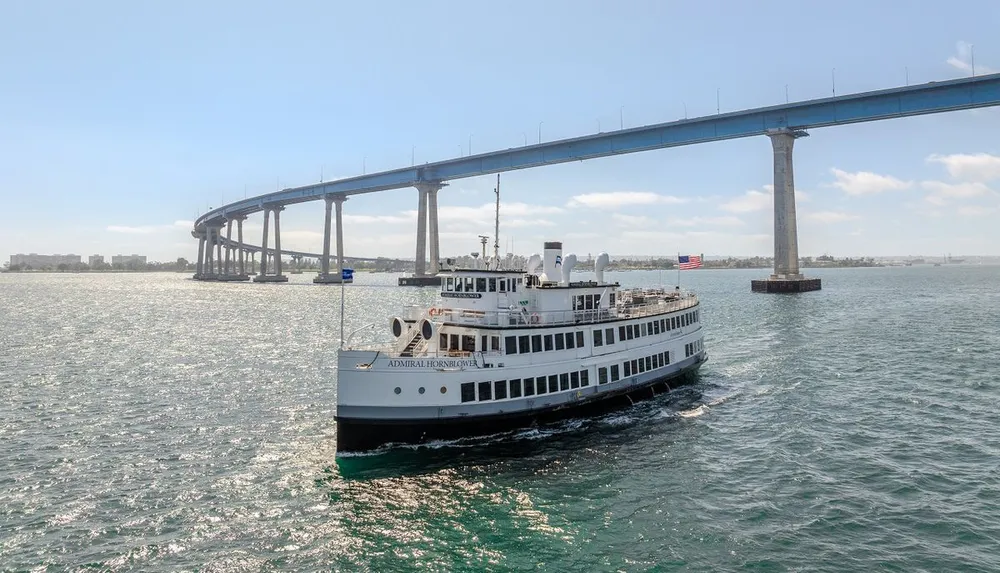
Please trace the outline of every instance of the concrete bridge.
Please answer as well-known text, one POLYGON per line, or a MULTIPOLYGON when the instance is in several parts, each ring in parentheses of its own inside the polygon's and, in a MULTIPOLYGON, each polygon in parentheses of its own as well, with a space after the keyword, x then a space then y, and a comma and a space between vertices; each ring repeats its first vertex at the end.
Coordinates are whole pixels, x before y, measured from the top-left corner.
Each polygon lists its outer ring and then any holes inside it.
POLYGON ((192 233, 199 241, 196 280, 247 280, 244 263, 249 249, 262 250, 261 271, 255 282, 280 282, 288 280, 282 273, 280 253, 287 253, 280 246, 280 212, 289 204, 321 200, 326 202, 323 254, 319 255, 322 267, 317 283, 339 283, 344 262, 342 219, 343 204, 352 195, 410 187, 418 190, 418 209, 415 274, 408 284, 436 284, 440 258, 437 209, 437 193, 451 180, 560 163, 708 142, 763 135, 770 138, 773 151, 774 183, 774 272, 767 280, 753 281, 753 290, 768 292, 795 292, 820 289, 820 280, 804 278, 799 271, 792 154, 795 140, 807 135, 809 129, 1000 105, 1000 73, 805 101, 645 126, 537 144, 283 190, 239 201, 205 213, 196 221, 192 233), (256 212, 265 213, 261 247, 247 247, 242 237, 242 221, 256 212), (337 273, 330 272, 331 212, 336 210, 337 273), (269 219, 274 214, 274 247, 269 246, 269 219), (231 240, 235 222, 237 233, 236 241, 231 240))

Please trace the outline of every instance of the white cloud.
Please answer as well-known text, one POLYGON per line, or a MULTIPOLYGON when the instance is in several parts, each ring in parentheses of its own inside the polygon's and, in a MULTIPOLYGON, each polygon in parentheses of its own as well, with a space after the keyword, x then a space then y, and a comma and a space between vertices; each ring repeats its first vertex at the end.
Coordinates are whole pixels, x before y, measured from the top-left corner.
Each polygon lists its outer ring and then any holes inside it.
MULTIPOLYGON (((964 72, 971 74, 973 71, 972 65, 973 61, 973 48, 972 44, 962 41, 956 42, 956 54, 948 58, 945 62, 953 67, 964 72)), ((988 74, 995 73, 995 70, 980 63, 975 70, 977 74, 988 74)))
POLYGON ((1000 156, 983 153, 975 154, 962 154, 942 155, 934 154, 928 157, 926 161, 944 164, 950 176, 958 179, 983 182, 1000 178, 1000 156))
MULTIPOLYGON (((757 190, 748 190, 742 196, 729 200, 718 207, 723 210, 735 213, 743 213, 752 212, 773 208, 773 185, 769 184, 762 187, 763 191, 757 190)), ((809 200, 809 195, 802 191, 796 189, 795 194, 796 202, 803 202, 809 200)))
POLYGON ((823 223, 836 223, 860 219, 860 216, 844 212, 832 211, 822 211, 805 214, 805 219, 816 221, 823 223))
POLYGON ((508 221, 501 221, 501 226, 508 228, 513 228, 536 227, 540 226, 545 227, 551 227, 556 225, 556 223, 552 221, 544 219, 512 219, 508 221))
POLYGON ((401 215, 354 215, 344 214, 343 217, 345 224, 401 224, 405 223, 408 224, 415 223, 416 219, 416 211, 412 211, 401 215))
POLYGON ((840 189, 849 195, 856 196, 881 193, 888 191, 895 191, 908 189, 912 186, 912 182, 901 180, 891 176, 877 174, 870 172, 862 171, 851 173, 832 167, 831 171, 837 180, 829 186, 840 189))
POLYGON ((652 225, 656 222, 652 218, 644 216, 635 216, 616 213, 612 213, 611 219, 621 226, 634 228, 637 227, 647 227, 652 225))
POLYGON ((957 211, 959 215, 972 217, 989 215, 997 212, 997 207, 975 206, 965 206, 959 208, 957 211))
POLYGON ((994 192, 985 184, 977 182, 949 183, 938 181, 922 181, 921 187, 930 192, 926 199, 933 204, 942 205, 949 199, 965 199, 979 197, 994 194, 994 192))
POLYGON ((591 193, 573 196, 566 206, 572 207, 613 208, 634 205, 673 204, 686 203, 688 199, 648 192, 617 191, 619 192, 591 193))
POLYGON ((107 231, 115 233, 132 234, 151 234, 181 229, 190 229, 194 226, 192 221, 178 220, 172 224, 150 225, 133 226, 117 225, 110 225, 106 227, 107 231))
POLYGON ((745 224, 742 220, 734 216, 708 217, 699 217, 695 217, 680 219, 673 219, 669 221, 668 225, 687 226, 704 226, 708 225, 727 226, 739 226, 745 224))

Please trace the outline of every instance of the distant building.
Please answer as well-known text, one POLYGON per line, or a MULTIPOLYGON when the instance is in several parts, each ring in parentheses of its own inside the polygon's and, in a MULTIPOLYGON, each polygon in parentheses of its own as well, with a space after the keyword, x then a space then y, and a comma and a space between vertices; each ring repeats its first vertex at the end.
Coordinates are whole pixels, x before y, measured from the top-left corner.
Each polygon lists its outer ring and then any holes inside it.
POLYGON ((92 255, 88 257, 88 265, 93 268, 94 266, 104 265, 105 261, 103 255, 92 255))
POLYGON ((60 265, 64 264, 69 266, 76 265, 81 263, 81 255, 67 254, 42 255, 34 253, 29 254, 22 254, 10 255, 10 267, 17 265, 24 267, 29 267, 33 269, 56 268, 60 265))
POLYGON ((112 257, 112 265, 116 266, 120 265, 125 268, 131 268, 146 267, 146 256, 142 256, 135 254, 131 255, 116 255, 112 257))

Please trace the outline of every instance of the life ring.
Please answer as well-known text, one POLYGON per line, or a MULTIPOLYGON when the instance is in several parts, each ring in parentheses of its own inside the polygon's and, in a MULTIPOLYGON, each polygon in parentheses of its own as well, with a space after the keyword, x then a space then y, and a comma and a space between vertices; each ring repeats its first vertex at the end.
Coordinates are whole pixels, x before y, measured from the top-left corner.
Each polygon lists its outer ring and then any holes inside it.
POLYGON ((540 318, 538 313, 532 313, 530 317, 530 320, 531 324, 538 324, 540 318))
POLYGON ((438 315, 442 313, 442 310, 435 307, 433 307, 429 309, 429 316, 433 317, 438 315))

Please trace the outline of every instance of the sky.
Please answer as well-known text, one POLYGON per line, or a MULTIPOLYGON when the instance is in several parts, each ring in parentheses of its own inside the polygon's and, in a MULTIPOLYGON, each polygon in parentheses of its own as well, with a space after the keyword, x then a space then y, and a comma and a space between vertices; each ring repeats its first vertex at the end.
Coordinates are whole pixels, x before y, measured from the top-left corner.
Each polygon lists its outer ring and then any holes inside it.
MULTIPOLYGON (((520 145, 716 113, 781 103, 843 94, 969 76, 974 56, 976 74, 1000 71, 1000 2, 974 0, 961 3, 845 0, 840 2, 634 1, 383 2, 128 1, 36 1, 0 2, 0 253, 144 254, 158 261, 197 257, 191 222, 210 207, 283 188, 402 167, 520 145)), ((794 158, 801 256, 1000 255, 1000 109, 986 109, 818 129, 796 142, 794 158)), ((502 175, 500 247, 523 255, 540 251, 545 240, 562 240, 566 253, 667 256, 681 252, 739 256, 772 255, 771 144, 758 136, 512 172, 502 175)), ((345 204, 345 252, 355 256, 414 257, 417 191, 404 189, 350 198, 345 204)), ((494 176, 453 181, 439 195, 442 257, 479 250, 478 235, 493 235, 494 176)), ((322 201, 290 206, 282 215, 282 247, 313 252, 322 251, 322 201)), ((259 242, 260 214, 247 221, 246 234, 259 242)))

